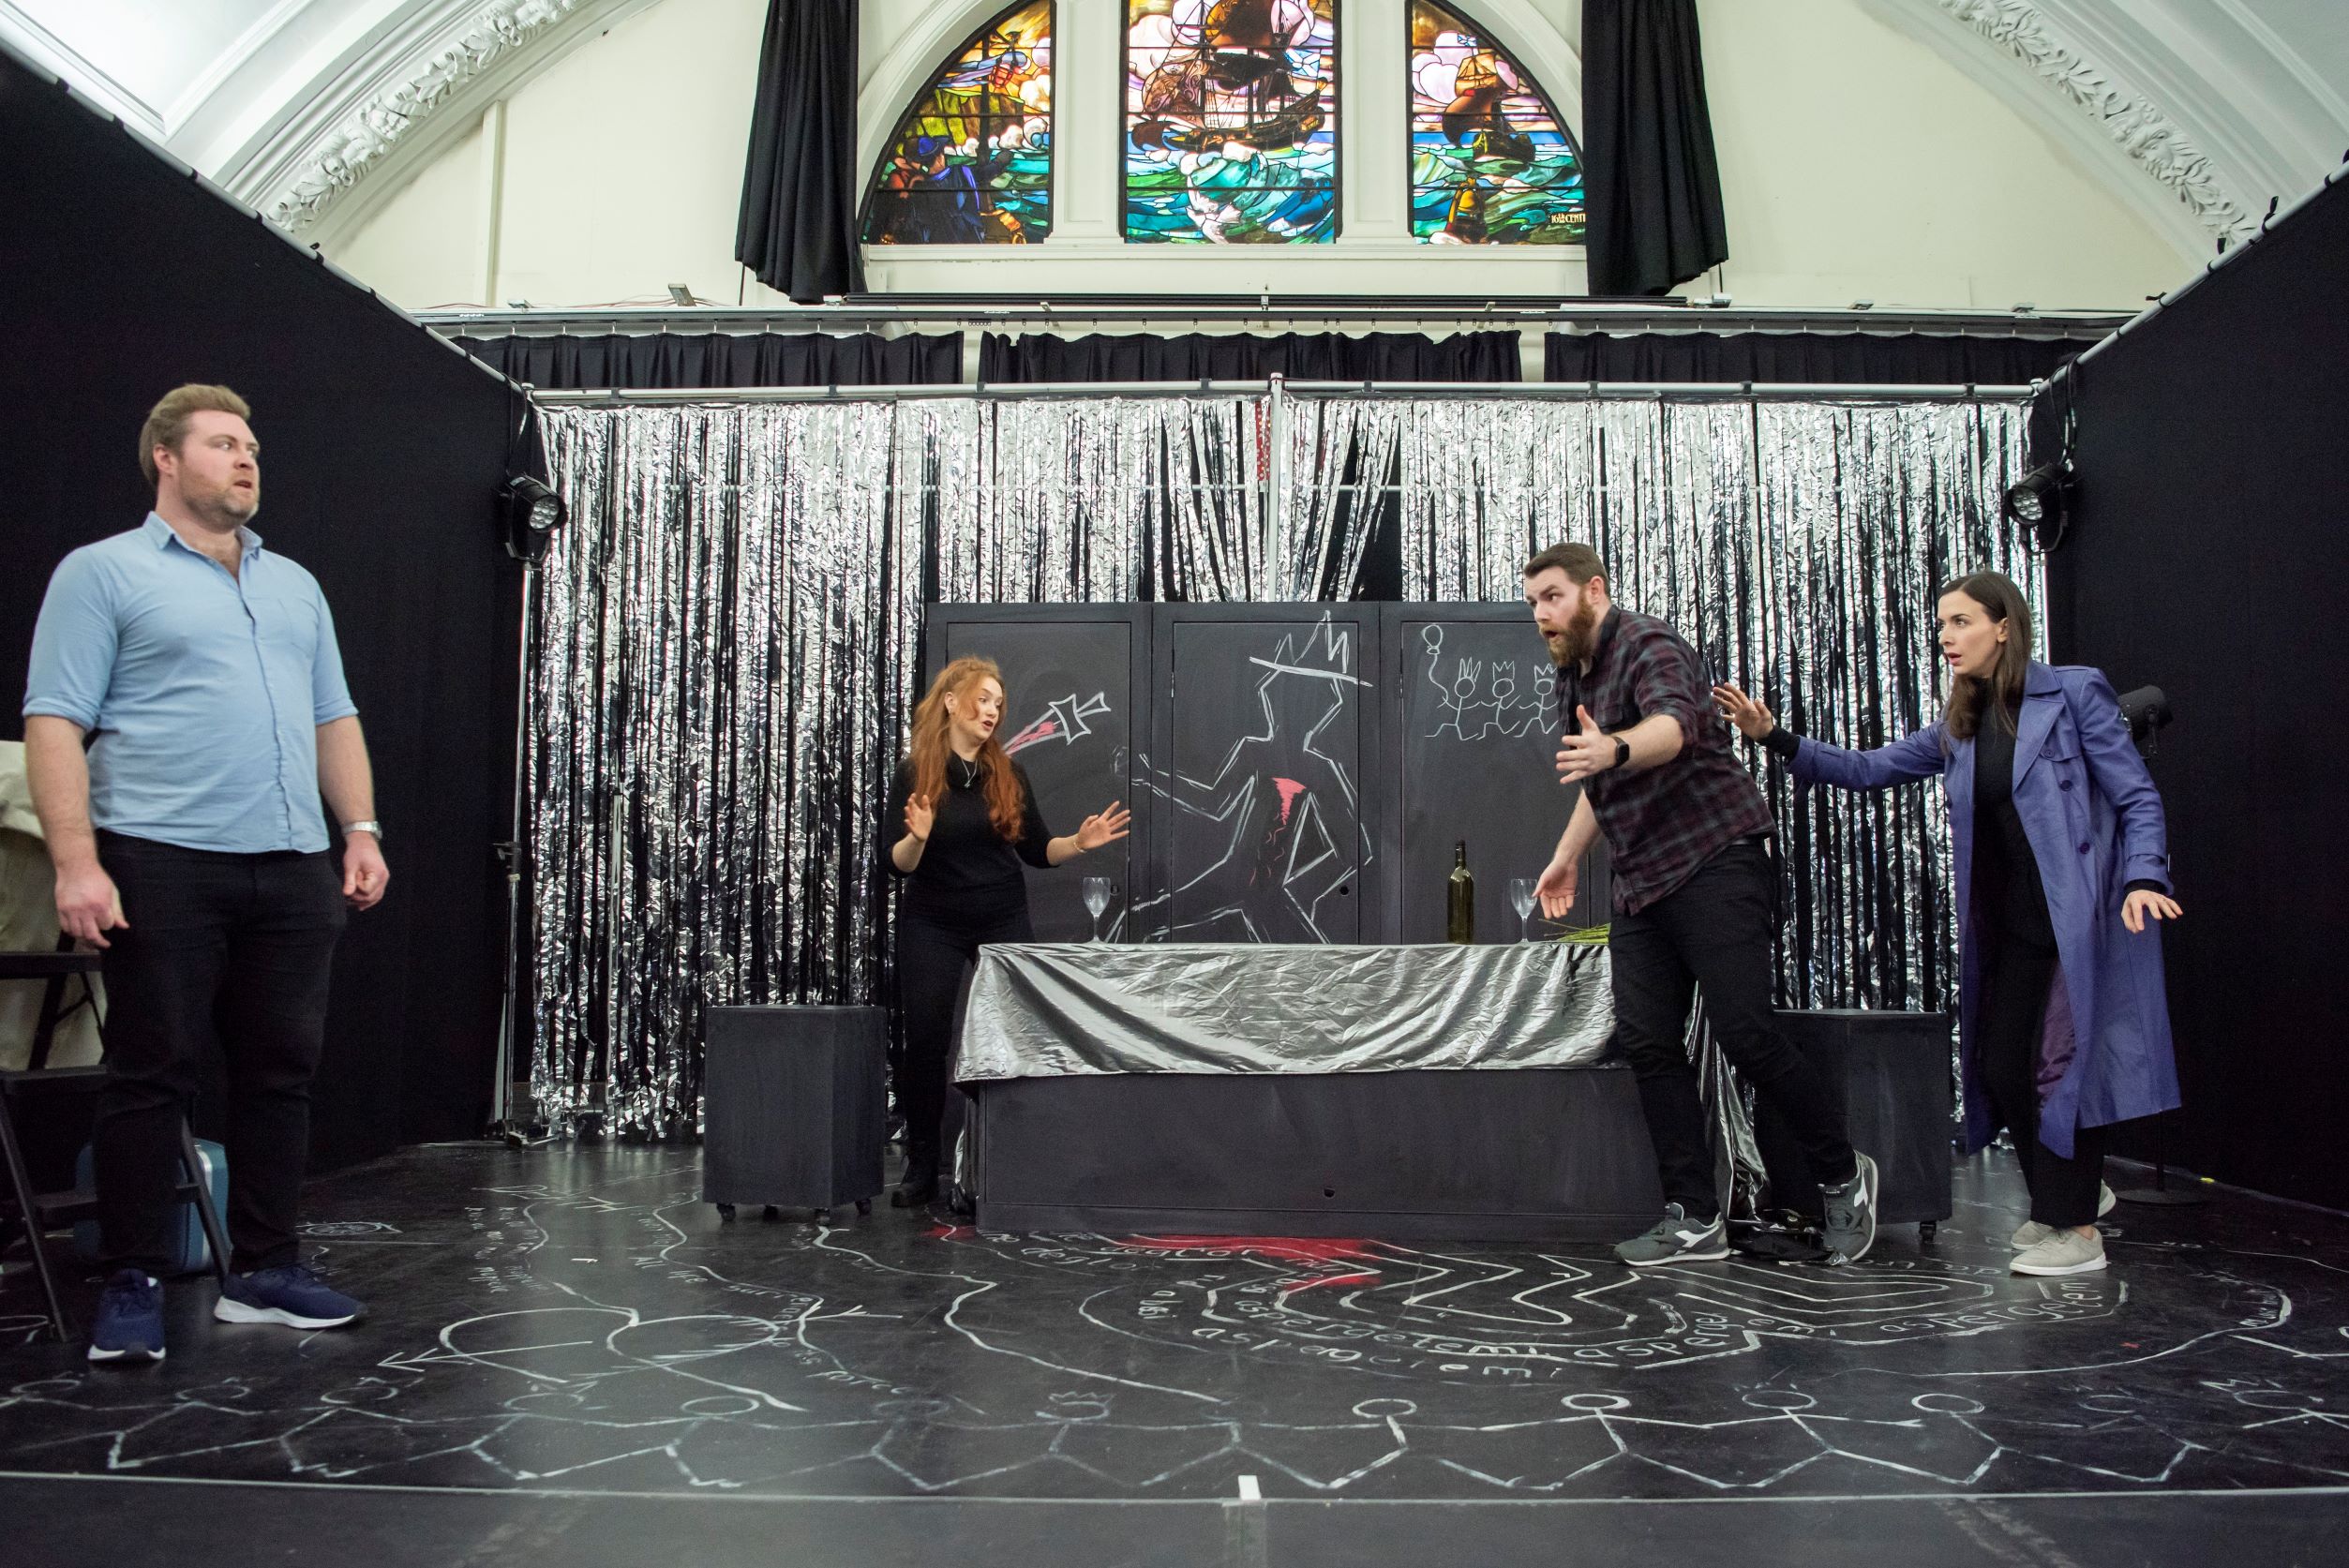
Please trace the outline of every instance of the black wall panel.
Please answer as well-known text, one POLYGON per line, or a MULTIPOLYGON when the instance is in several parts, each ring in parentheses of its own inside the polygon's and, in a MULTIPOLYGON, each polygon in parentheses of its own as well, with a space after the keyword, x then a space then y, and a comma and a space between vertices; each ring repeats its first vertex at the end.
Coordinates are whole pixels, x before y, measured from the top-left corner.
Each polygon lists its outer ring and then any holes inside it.
POLYGON ((135 458, 141 422, 160 395, 185 381, 228 383, 249 400, 262 450, 263 502, 256 530, 318 577, 336 617, 347 674, 372 752, 393 882, 383 905, 353 919, 337 955, 324 1062, 316 1083, 313 1154, 320 1164, 345 1164, 412 1141, 476 1136, 489 1116, 505 925, 504 884, 489 846, 509 834, 519 575, 499 548, 491 507, 517 409, 501 382, 199 185, 51 82, 0 54, 0 351, 14 396, 0 425, 0 470, 8 475, 0 588, 0 735, 17 739, 32 629, 52 568, 71 548, 140 525, 153 499, 135 458))
POLYGON ((2051 559, 2051 607, 2056 657, 2102 667, 2119 690, 2160 684, 2177 712, 2151 766, 2165 800, 2176 889, 2186 916, 2164 935, 2184 1108, 2171 1121, 2169 1157, 2203 1173, 2293 1198, 2349 1208, 2349 992, 2338 978, 2349 941, 2349 881, 2341 838, 2349 738, 2332 701, 2349 683, 2342 608, 2349 603, 2349 179, 2341 180, 2158 315, 2077 367, 2078 500, 2070 540, 2051 559))

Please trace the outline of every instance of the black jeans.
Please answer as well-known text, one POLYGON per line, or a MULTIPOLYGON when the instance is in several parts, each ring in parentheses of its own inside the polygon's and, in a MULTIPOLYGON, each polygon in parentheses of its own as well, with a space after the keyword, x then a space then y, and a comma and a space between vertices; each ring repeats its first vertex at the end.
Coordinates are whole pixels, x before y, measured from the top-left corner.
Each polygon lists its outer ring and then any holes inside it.
POLYGON ((2104 1127, 2076 1127, 2072 1157, 2060 1157, 2040 1142, 2038 1072, 2046 1004, 2057 972, 2057 954, 2050 948, 1996 935, 1984 943, 1979 976, 1983 991, 1978 1022, 1977 1070, 1998 1120, 2011 1132, 2031 1197, 2030 1218, 2040 1223, 2065 1229, 2093 1224, 2100 1195, 2106 1138, 2104 1127))
POLYGON ((949 1093, 949 1077, 954 1046, 953 1022, 963 981, 982 943, 1027 942, 1035 939, 1025 900, 1009 913, 976 918, 901 907, 896 942, 898 989, 904 1026, 905 1053, 897 1095, 905 1118, 908 1164, 935 1166, 961 1128, 961 1098, 949 1093))
POLYGON ((232 1267, 243 1273, 295 1262, 300 1189, 309 1151, 309 1086, 321 1056, 333 949, 349 916, 332 854, 202 852, 102 831, 97 837, 101 863, 117 887, 127 928, 111 931, 103 963, 109 1001, 104 1030, 107 1083, 99 1097, 92 1152, 105 1266, 160 1273, 167 1258, 179 1168, 178 1127, 198 1091, 200 1062, 216 1041, 226 1065, 232 1267))
POLYGON ((1707 1220, 1718 1215, 1715 1164, 1685 1038, 1694 988, 1702 985, 1710 1026, 1727 1059, 1784 1117, 1803 1149, 1813 1175, 1823 1187, 1844 1183, 1856 1170, 1840 1106, 1811 1065, 1782 1035, 1775 1023, 1770 948, 1776 903, 1773 864, 1758 841, 1739 841, 1714 855, 1683 886, 1635 914, 1614 914, 1609 941, 1617 1041, 1635 1072, 1667 1199, 1694 1217, 1707 1220))

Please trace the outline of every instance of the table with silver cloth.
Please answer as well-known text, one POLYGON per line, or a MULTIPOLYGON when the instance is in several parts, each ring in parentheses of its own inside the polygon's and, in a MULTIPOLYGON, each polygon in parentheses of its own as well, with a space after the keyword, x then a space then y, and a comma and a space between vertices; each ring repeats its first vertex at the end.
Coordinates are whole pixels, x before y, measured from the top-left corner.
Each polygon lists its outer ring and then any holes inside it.
POLYGON ((954 1078, 965 1086, 1013 1079, 1107 1073, 1310 1073, 1589 1067, 1605 1055, 1613 1024, 1607 950, 1599 947, 1530 941, 1514 945, 1435 946, 1016 944, 982 948, 971 988, 954 1078))
POLYGON ((972 1102, 961 1169, 982 1229, 1003 1232, 1379 1236, 1430 1239, 1608 1239, 1637 1228, 1662 1204, 1632 1073, 1604 1057, 1613 1030, 1608 963, 1605 949, 1555 944, 1381 947, 1190 944, 1020 944, 981 948, 955 1069, 972 1102))

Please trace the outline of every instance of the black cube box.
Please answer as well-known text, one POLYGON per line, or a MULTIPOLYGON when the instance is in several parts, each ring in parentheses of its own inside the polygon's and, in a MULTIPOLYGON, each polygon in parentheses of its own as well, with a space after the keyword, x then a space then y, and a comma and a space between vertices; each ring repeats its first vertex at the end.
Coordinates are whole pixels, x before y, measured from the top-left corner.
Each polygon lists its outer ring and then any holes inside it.
POLYGON ((884 1009, 861 1007, 727 1007, 705 1011, 703 1199, 726 1206, 749 1203, 816 1210, 868 1201, 882 1189, 887 1022, 884 1009))
MULTIPOLYGON (((1933 1223, 1952 1216, 1953 1099, 1951 1017, 1945 1013, 1861 1009, 1779 1011, 1776 1022, 1792 1044, 1812 1063, 1845 1111, 1850 1142, 1878 1161, 1880 1176, 1878 1218, 1890 1223, 1933 1223)), ((1764 1102, 1757 1106, 1756 1133, 1774 1206, 1818 1215, 1822 1201, 1797 1142, 1764 1102)))

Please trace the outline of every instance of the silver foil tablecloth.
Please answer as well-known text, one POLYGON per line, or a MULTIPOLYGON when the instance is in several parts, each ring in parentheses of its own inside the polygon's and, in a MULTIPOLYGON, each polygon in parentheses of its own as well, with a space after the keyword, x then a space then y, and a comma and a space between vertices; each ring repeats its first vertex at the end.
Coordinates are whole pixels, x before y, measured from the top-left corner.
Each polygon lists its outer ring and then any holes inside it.
POLYGON ((965 1084, 1027 1077, 1112 1073, 1320 1073, 1384 1070, 1582 1067, 1601 1059, 1613 1028, 1608 953, 1601 948, 1545 942, 1476 946, 1290 946, 1241 944, 1015 944, 982 948, 970 992, 954 1078, 965 1084))

